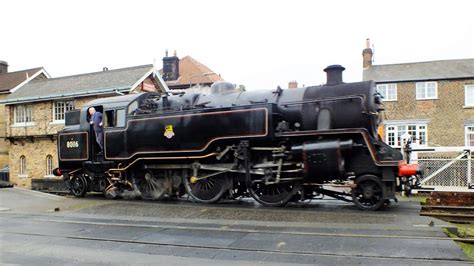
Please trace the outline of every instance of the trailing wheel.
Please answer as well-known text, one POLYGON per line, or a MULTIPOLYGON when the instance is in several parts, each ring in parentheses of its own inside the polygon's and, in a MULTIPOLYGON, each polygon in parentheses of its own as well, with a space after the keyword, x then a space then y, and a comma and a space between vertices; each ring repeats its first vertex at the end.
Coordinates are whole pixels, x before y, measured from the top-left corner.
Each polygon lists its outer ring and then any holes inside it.
POLYGON ((364 175, 357 178, 356 181, 356 187, 352 189, 352 198, 356 206, 360 209, 366 211, 372 211, 377 210, 383 206, 385 202, 385 194, 382 181, 378 177, 371 175, 364 175))
POLYGON ((281 182, 273 184, 267 184, 262 180, 250 180, 248 183, 248 189, 250 194, 256 201, 265 206, 274 207, 283 206, 287 204, 292 198, 300 189, 300 185, 299 181, 289 181, 281 182))
POLYGON ((185 176, 183 181, 186 191, 191 197, 194 201, 202 203, 214 203, 218 201, 222 196, 230 187, 230 181, 228 177, 224 175, 213 175, 211 174, 206 177, 185 176))
POLYGON ((88 187, 88 183, 86 178, 82 175, 75 175, 73 176, 72 176, 69 182, 69 187, 72 194, 76 197, 84 197, 85 193, 86 194, 88 187))

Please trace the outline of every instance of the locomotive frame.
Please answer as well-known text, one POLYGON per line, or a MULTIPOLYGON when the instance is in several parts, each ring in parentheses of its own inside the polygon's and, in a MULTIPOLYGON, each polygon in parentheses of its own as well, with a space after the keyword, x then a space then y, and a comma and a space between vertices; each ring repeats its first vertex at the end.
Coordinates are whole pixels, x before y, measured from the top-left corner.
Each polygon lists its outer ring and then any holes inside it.
POLYGON ((363 210, 377 210, 388 204, 390 200, 396 200, 395 191, 408 190, 417 185, 417 176, 421 173, 417 166, 404 163, 400 152, 384 143, 376 133, 382 102, 373 82, 342 83, 342 66, 335 65, 324 69, 328 74, 327 85, 310 87, 290 91, 280 89, 263 92, 242 92, 218 90, 211 94, 183 93, 143 93, 99 99, 90 102, 81 109, 66 113, 66 127, 58 135, 58 149, 59 167, 53 173, 63 176, 75 196, 83 196, 89 191, 103 192, 108 198, 116 198, 128 193, 147 199, 157 200, 167 196, 182 196, 187 193, 195 202, 213 203, 225 198, 251 197, 265 206, 281 206, 291 201, 310 200, 325 195, 347 201, 353 201, 357 207, 363 210), (104 114, 104 154, 97 154, 98 147, 89 121, 88 110, 91 106, 104 114), (337 190, 341 187, 351 189, 351 193, 337 190))

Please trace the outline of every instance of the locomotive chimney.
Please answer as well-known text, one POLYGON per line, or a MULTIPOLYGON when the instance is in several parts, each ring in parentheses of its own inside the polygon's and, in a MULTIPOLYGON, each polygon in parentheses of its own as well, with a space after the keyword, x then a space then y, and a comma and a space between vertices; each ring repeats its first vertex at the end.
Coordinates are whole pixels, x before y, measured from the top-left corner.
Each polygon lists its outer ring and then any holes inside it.
POLYGON ((346 69, 340 65, 331 65, 324 69, 324 70, 327 74, 327 81, 326 85, 335 85, 343 83, 342 74, 342 72, 346 69))
POLYGON ((0 74, 7 73, 8 73, 8 63, 5 61, 0 61, 0 74))

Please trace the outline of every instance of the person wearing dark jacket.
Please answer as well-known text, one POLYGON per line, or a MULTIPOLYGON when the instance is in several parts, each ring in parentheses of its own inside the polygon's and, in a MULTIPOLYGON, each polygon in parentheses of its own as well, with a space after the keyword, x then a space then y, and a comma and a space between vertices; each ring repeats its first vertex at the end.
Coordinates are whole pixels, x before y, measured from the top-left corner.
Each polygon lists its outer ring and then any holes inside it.
POLYGON ((95 133, 96 141, 100 147, 101 151, 99 153, 103 153, 103 129, 102 116, 103 116, 101 112, 96 111, 94 107, 90 107, 89 110, 89 114, 91 115, 90 120, 90 124, 93 125, 94 133, 95 133))

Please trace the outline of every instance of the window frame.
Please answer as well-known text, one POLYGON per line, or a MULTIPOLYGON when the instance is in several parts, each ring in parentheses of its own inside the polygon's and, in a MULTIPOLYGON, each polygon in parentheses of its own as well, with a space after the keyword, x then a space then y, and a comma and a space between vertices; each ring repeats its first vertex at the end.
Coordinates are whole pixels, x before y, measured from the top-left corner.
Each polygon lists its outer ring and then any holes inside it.
POLYGON ((13 108, 13 122, 12 126, 32 126, 36 123, 34 123, 33 109, 33 105, 29 104, 21 104, 19 105, 15 105, 13 108), (20 110, 21 107, 21 112, 20 110))
POLYGON ((474 107, 474 84, 465 84, 464 87, 465 88, 464 93, 464 107, 474 107), (468 98, 468 89, 472 90, 471 91, 472 97, 471 95, 472 101, 470 104, 467 100, 468 98))
POLYGON ((425 81, 423 82, 416 82, 415 88, 415 92, 416 100, 431 100, 438 99, 438 83, 435 81, 425 81), (427 97, 428 93, 428 84, 432 84, 430 83, 434 84, 435 95, 430 97, 427 97), (419 88, 420 90, 422 89, 424 93, 425 97, 419 97, 419 88), (422 84, 424 85, 423 88, 420 88, 422 84))
POLYGON ((26 157, 25 155, 21 155, 19 159, 19 176, 26 177, 28 172, 27 173, 26 157))
POLYGON ((409 133, 410 132, 414 133, 416 140, 413 144, 423 147, 428 147, 428 124, 424 123, 419 123, 393 124, 387 123, 385 127, 384 141, 392 147, 397 148, 402 148, 402 143, 401 139, 404 134, 414 135, 409 133), (420 144, 420 136, 423 135, 423 144, 420 144))
POLYGON ((70 111, 75 109, 75 105, 74 100, 63 100, 61 101, 53 101, 52 110, 52 118, 53 123, 64 123, 65 121, 65 116, 66 112, 70 111), (58 107, 59 104, 62 104, 62 107, 58 107))
POLYGON ((474 135, 474 124, 472 125, 465 125, 464 127, 465 131, 464 129, 465 143, 465 147, 474 147, 474 141, 472 146, 468 144, 470 143, 469 142, 468 135, 474 135), (472 128, 472 131, 469 130, 469 128, 472 128))
POLYGON ((48 154, 46 157, 46 169, 45 176, 47 177, 54 176, 52 172, 53 168, 53 156, 48 154))
POLYGON ((376 85, 377 92, 378 92, 383 96, 382 101, 385 102, 397 101, 398 95, 397 83, 382 83, 376 85), (388 91, 391 89, 392 89, 396 92, 394 93, 395 97, 393 98, 388 98, 388 91), (382 88, 384 91, 384 93, 381 93, 382 88), (392 88, 390 88, 391 86, 392 88))

